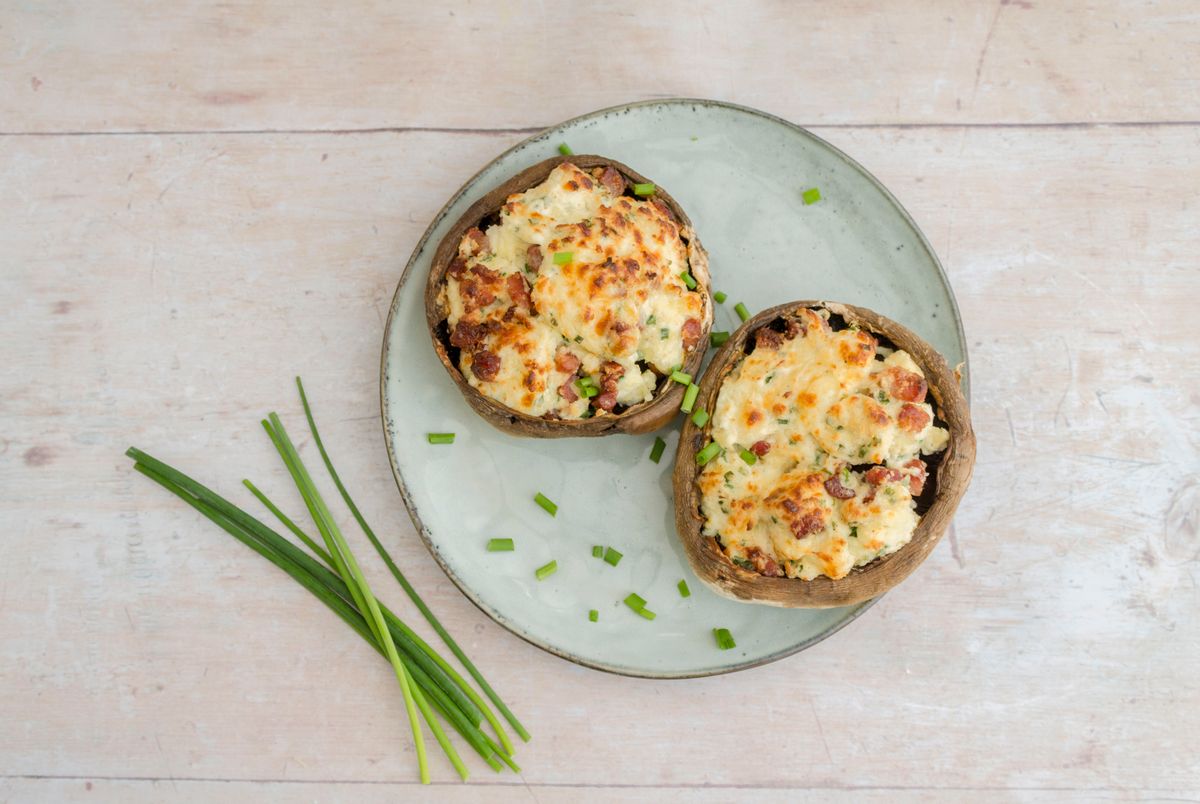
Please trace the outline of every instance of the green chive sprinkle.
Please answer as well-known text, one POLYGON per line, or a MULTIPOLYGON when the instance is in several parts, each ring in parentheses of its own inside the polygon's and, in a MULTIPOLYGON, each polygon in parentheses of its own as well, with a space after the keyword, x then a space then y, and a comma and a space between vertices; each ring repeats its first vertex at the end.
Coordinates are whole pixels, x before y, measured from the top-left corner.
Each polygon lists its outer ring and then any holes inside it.
POLYGON ((754 465, 757 460, 757 456, 752 452, 746 449, 742 449, 739 454, 743 461, 748 465, 754 465))
POLYGON ((558 145, 558 150, 561 154, 565 156, 569 156, 574 154, 573 150, 564 142, 558 145))
POLYGON ((810 205, 819 201, 822 197, 819 188, 813 187, 803 192, 802 197, 805 205, 810 205))
POLYGON ((427 433, 428 444, 450 444, 454 443, 455 437, 455 433, 427 433))
POLYGON ((666 442, 660 437, 656 437, 655 441, 649 456, 651 461, 655 463, 659 463, 666 447, 666 442))
POLYGON ((550 562, 540 567, 535 571, 535 575, 538 581, 541 581, 555 573, 557 569, 557 564, 556 560, 551 560, 550 562))
POLYGON ((603 560, 615 568, 618 564, 623 556, 623 554, 612 548, 608 547, 604 552, 603 560))
POLYGON ((597 622, 599 617, 599 611, 594 609, 589 611, 588 616, 589 621, 593 622, 597 622))
POLYGON ((721 452, 721 445, 714 440, 696 454, 696 460, 699 465, 704 465, 721 452))
POLYGON ((597 545, 592 547, 592 556, 595 558, 601 558, 603 555, 604 549, 601 545, 597 545))
POLYGON ((681 579, 677 585, 678 590, 681 597, 687 598, 691 596, 690 590, 685 580, 681 579))
MULTIPOLYGON (((744 304, 740 302, 735 307, 735 311, 739 317, 743 322, 748 320, 751 316, 744 304)), ((556 256, 556 263, 557 261, 557 254, 556 256)))
POLYGON ((725 344, 729 339, 730 333, 726 331, 719 331, 710 333, 710 342, 712 347, 716 348, 725 344))
POLYGON ((688 271, 685 271, 680 274, 680 277, 688 288, 694 290, 697 286, 696 280, 692 277, 688 271))
POLYGON ((657 614, 650 610, 645 608, 637 609, 637 614, 644 618, 648 620, 654 620, 657 614))
POLYGON ((717 291, 713 293, 713 299, 718 303, 723 303, 727 300, 727 295, 721 291, 717 291))
POLYGON ((736 643, 733 638, 730 632, 727 628, 714 628, 713 632, 716 643, 719 649, 726 650, 736 647, 736 643))
POLYGON ((699 387, 694 384, 690 384, 685 393, 683 401, 681 405, 680 410, 685 413, 691 413, 699 392, 699 387))
POLYGON ((696 410, 692 417, 693 424, 697 427, 704 427, 710 417, 707 411, 706 412, 703 408, 696 410))
POLYGON ((585 398, 590 398, 596 396, 599 390, 592 378, 588 377, 583 377, 575 381, 575 385, 579 391, 581 396, 585 398))
POLYGON ((639 595, 635 593, 632 593, 624 599, 625 604, 635 611, 640 611, 645 607, 646 601, 639 595))
POLYGON ((649 196, 654 194, 656 190, 655 184, 651 183, 638 183, 633 185, 633 191, 636 196, 649 196))
POLYGON ((564 265, 572 262, 573 256, 573 252, 555 252, 553 256, 553 262, 557 265, 564 265))
POLYGON ((486 549, 490 552, 501 552, 514 551, 515 547, 514 540, 510 538, 495 538, 488 541, 486 549))
POLYGON ((548 513, 552 516, 556 516, 558 506, 539 491, 534 497, 534 501, 548 513))
POLYGON ((676 370, 670 375, 670 379, 677 383, 687 386, 691 384, 692 375, 682 371, 676 370))

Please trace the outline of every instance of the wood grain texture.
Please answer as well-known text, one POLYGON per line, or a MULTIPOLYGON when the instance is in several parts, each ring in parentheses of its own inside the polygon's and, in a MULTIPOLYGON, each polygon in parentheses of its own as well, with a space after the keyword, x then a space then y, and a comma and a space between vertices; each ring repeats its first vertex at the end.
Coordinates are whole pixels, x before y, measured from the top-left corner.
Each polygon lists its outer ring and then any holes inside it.
MULTIPOLYGON (((0 130, 41 131, 420 125, 523 128, 650 93, 717 95, 808 122, 930 122, 932 129, 877 126, 814 129, 876 173, 924 227, 954 282, 971 346, 973 420, 980 445, 974 478, 949 534, 914 576, 842 633, 799 656, 733 677, 665 683, 612 677, 556 660, 500 630, 466 602, 426 555, 395 492, 379 430, 376 369, 386 307, 406 257, 448 193, 520 134, 431 132, 0 137, 0 474, 0 800, 479 800, 439 756, 432 790, 418 790, 400 702, 386 664, 278 572, 130 470, 121 453, 131 443, 148 448, 251 506, 235 481, 247 475, 293 512, 300 508, 256 421, 272 408, 299 425, 291 377, 302 371, 335 462, 398 562, 535 735, 521 753, 523 777, 473 776, 498 801, 928 801, 1192 800, 1200 796, 1200 620, 1200 341, 1191 335, 1200 295, 1198 206, 1200 125, 1141 125, 1195 115, 1197 19, 1190 3, 1078 5, 1032 3, 849 6, 818 19, 773 3, 725 13, 704 4, 667 22, 616 20, 642 38, 597 78, 595 54, 499 66, 489 53, 563 26, 563 6, 546 5, 534 25, 509 6, 456 7, 453 23, 369 4, 337 11, 275 6, 9 4, 0 18, 0 130), (1022 127, 1029 122, 1123 120, 1130 126, 1022 127)), ((370 576, 391 602, 401 598, 372 561, 370 576)))
POLYGON ((629 100, 674 96, 709 97, 754 105, 803 124, 1089 123, 1197 120, 1200 97, 1200 29, 1192 0, 1102 2, 1035 0, 927 0, 899 3, 865 0, 843 3, 758 1, 742 3, 682 0, 658 3, 651 14, 639 3, 598 4, 522 2, 457 4, 435 10, 425 2, 372 0, 333 7, 321 2, 73 3, 58 1, 7 5, 0 34, 0 128, 7 131, 243 130, 348 129, 400 127, 529 128, 629 100))
POLYGON ((755 334, 776 324, 778 332, 790 321, 803 333, 804 310, 825 310, 841 319, 837 328, 853 325, 880 338, 880 345, 907 352, 923 372, 935 418, 949 431, 949 447, 929 460, 928 497, 915 500, 920 520, 909 541, 891 555, 874 560, 837 580, 822 575, 807 581, 783 577, 767 577, 750 568, 738 567, 727 557, 717 539, 703 534, 705 522, 696 453, 712 440, 712 420, 701 429, 687 416, 682 423, 673 473, 675 526, 693 572, 718 594, 737 600, 790 608, 827 608, 857 604, 887 593, 916 570, 925 561, 950 526, 957 507, 970 482, 977 446, 959 375, 932 346, 903 325, 869 309, 832 301, 798 300, 763 310, 748 319, 713 357, 699 385, 696 410, 717 411, 717 399, 726 380, 748 353, 762 347, 747 346, 755 334))

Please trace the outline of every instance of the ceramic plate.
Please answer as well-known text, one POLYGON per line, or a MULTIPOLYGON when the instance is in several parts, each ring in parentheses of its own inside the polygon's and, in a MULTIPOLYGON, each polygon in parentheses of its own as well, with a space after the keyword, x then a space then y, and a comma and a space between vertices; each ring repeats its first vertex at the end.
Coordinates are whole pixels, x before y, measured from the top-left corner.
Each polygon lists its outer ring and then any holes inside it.
POLYGON ((673 427, 659 433, 669 444, 660 465, 647 459, 655 435, 551 440, 524 439, 503 435, 472 413, 434 355, 424 318, 422 296, 432 254, 444 233, 475 199, 513 174, 554 154, 562 141, 576 152, 611 156, 663 185, 687 211, 710 256, 714 289, 728 293, 728 303, 718 306, 714 330, 736 330, 735 302, 742 301, 753 311, 791 299, 820 298, 866 306, 904 323, 937 347, 952 365, 966 361, 963 335, 952 292, 936 257, 915 224, 888 191, 846 155, 799 127, 755 110, 707 101, 671 100, 627 105, 582 116, 537 134, 496 158, 456 193, 436 217, 409 260, 392 303, 384 341, 381 395, 385 435, 396 480, 415 525, 436 560, 467 597, 496 622, 535 645, 580 664, 615 673, 658 678, 710 675, 755 666, 800 651, 839 630, 870 605, 828 610, 783 610, 730 601, 712 593, 692 574, 673 530, 671 474, 677 434, 673 427), (621 602, 633 591, 645 598, 658 619, 644 620, 621 602), (625 555, 616 568, 592 556, 593 545, 612 546, 625 555), (711 634, 714 627, 730 628, 737 648, 719 651, 711 634), (514 538, 515 552, 487 553, 484 545, 492 537, 514 538), (428 432, 455 432, 458 439, 450 446, 428 445, 428 432), (539 490, 560 506, 553 518, 533 502, 539 490), (539 582, 533 572, 554 558, 558 572, 539 582), (818 186, 823 200, 806 206, 801 191, 818 186), (692 596, 682 599, 676 585, 686 579, 692 596), (599 610, 599 622, 588 622, 590 609, 599 610))

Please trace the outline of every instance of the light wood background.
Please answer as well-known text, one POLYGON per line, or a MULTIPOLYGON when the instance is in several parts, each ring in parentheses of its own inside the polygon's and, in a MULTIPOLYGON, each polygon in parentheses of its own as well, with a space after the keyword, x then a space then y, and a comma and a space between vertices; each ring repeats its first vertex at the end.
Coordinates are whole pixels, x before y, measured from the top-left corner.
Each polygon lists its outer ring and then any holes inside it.
POLYGON ((427 2, 81 3, 0 0, 0 764, 0 801, 867 801, 1194 801, 1200 794, 1200 6, 1195 2, 676 2, 603 4, 478 2, 440 9, 427 2), (928 234, 953 280, 969 336, 980 463, 953 531, 918 574, 839 635, 796 657, 731 677, 668 683, 617 678, 574 666, 532 648, 488 621, 449 584, 416 538, 390 477, 378 421, 377 366, 384 314, 405 259, 447 195, 494 155, 543 126, 608 104, 666 96, 712 97, 760 107, 805 125, 857 158, 895 192, 928 234), (231 491, 243 474, 279 490, 287 483, 256 422, 266 410, 297 416, 291 377, 303 373, 348 483, 402 565, 535 734, 519 755, 524 774, 495 776, 480 765, 464 787, 434 749, 435 787, 418 788, 400 697, 386 665, 302 590, 131 470, 122 450, 136 443, 231 491))

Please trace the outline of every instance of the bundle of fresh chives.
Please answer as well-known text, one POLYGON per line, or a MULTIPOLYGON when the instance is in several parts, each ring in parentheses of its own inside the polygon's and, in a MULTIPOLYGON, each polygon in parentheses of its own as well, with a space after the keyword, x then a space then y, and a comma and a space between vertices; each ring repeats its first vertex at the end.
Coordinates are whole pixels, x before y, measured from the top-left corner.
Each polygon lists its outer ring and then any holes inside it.
MULTIPOLYGON (((412 728, 421 780, 429 783, 428 765, 418 711, 462 779, 467 779, 468 771, 433 712, 438 712, 496 772, 502 770, 502 762, 517 772, 511 740, 491 708, 453 667, 374 596, 354 556, 277 415, 273 413, 262 423, 294 480, 325 544, 324 549, 306 534, 249 481, 244 483, 272 513, 325 563, 326 567, 270 528, 197 481, 134 447, 125 453, 136 462, 134 468, 176 495, 238 540, 272 562, 318 598, 390 662, 399 682, 412 728), (495 732, 499 745, 479 728, 485 718, 495 732)), ((521 737, 528 741, 529 735, 398 570, 352 501, 336 473, 320 439, 302 385, 297 381, 310 429, 329 472, 352 513, 410 598, 521 737)))

